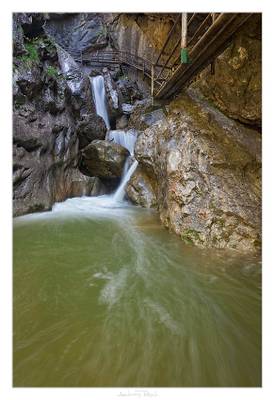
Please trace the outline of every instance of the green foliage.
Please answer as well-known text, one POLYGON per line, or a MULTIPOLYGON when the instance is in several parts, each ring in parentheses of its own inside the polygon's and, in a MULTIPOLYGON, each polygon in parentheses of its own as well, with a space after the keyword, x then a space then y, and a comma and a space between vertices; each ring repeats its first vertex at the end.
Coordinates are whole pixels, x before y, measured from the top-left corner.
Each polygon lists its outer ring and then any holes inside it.
POLYGON ((58 70, 54 67, 53 66, 49 66, 46 71, 46 75, 47 73, 48 77, 57 78, 59 74, 58 70))
POLYGON ((39 61, 38 49, 39 41, 36 39, 33 40, 28 42, 24 44, 27 54, 22 55, 19 59, 25 64, 29 66, 30 66, 34 63, 39 63, 40 59, 39 61))
POLYGON ((31 60, 35 62, 39 62, 39 58, 37 48, 37 44, 35 43, 26 43, 25 47, 28 52, 28 55, 31 60))

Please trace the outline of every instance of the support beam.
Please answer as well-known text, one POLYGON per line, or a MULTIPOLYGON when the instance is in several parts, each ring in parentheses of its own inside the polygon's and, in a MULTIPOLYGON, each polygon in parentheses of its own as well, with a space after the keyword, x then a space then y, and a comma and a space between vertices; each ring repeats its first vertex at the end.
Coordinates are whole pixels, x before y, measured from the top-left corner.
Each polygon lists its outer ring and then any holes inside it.
POLYGON ((181 49, 186 48, 187 46, 187 13, 182 13, 181 20, 182 21, 181 28, 181 49))
POLYGON ((153 105, 154 88, 154 65, 152 65, 151 68, 151 89, 152 105, 153 105))
POLYGON ((182 20, 181 27, 181 63, 183 63, 184 64, 189 62, 188 52, 187 45, 187 13, 182 13, 181 22, 182 20))

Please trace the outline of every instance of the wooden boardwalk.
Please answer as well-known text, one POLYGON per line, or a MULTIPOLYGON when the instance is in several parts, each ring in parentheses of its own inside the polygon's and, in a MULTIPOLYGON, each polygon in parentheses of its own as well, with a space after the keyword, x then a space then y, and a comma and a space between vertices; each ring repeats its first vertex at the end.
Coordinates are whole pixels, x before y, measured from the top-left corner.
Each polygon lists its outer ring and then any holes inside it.
POLYGON ((195 77, 199 73, 210 64, 212 64, 212 73, 214 73, 214 60, 228 46, 231 41, 233 36, 244 23, 249 19, 252 14, 248 13, 193 13, 191 14, 184 14, 186 25, 186 34, 184 39, 189 57, 189 62, 182 64, 180 55, 182 43, 182 38, 180 34, 178 37, 178 27, 183 23, 182 14, 178 14, 162 48, 156 60, 151 61, 132 53, 116 50, 99 50, 87 56, 80 54, 82 53, 71 54, 75 60, 83 64, 98 65, 126 65, 142 72, 144 77, 148 78, 151 83, 151 94, 154 99, 169 99, 181 90, 192 81, 195 77), (172 47, 171 41, 176 44, 172 47), (177 31, 177 38, 174 36, 177 31))

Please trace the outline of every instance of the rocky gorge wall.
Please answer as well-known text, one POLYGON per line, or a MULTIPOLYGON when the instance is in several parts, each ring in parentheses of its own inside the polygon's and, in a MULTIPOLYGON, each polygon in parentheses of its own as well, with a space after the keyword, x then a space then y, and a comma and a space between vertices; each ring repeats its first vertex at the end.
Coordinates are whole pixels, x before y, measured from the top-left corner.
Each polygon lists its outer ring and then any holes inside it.
MULTIPOLYGON (((49 210, 54 203, 70 197, 85 195, 97 195, 109 192, 116 185, 122 170, 125 159, 118 156, 126 149, 120 148, 117 156, 114 144, 108 145, 111 158, 110 172, 106 174, 100 173, 95 176, 96 164, 102 161, 94 158, 92 167, 88 169, 91 149, 85 150, 93 142, 98 140, 98 149, 102 149, 107 129, 103 119, 97 115, 92 95, 89 74, 94 75, 103 74, 105 81, 109 114, 114 124, 119 123, 119 117, 125 117, 124 126, 128 119, 124 116, 121 104, 143 98, 137 87, 123 76, 123 72, 116 68, 90 71, 86 72, 60 44, 71 43, 71 47, 79 45, 77 39, 84 32, 80 29, 74 37, 70 28, 74 24, 80 24, 85 16, 90 30, 80 44, 83 48, 88 43, 97 48, 103 45, 101 17, 77 15, 73 16, 54 15, 52 32, 56 34, 58 41, 47 33, 45 27, 49 17, 42 14, 22 14, 13 15, 13 211, 15 216, 31 212, 49 210), (116 84, 111 76, 122 78, 116 84), (60 33, 65 26, 64 34, 60 33)), ((103 158, 105 154, 100 153, 103 158)))
POLYGON ((96 138, 103 138, 106 130, 103 121, 95 113, 88 82, 77 68, 67 70, 67 75, 61 71, 60 64, 61 52, 59 55, 56 45, 40 31, 32 39, 31 34, 42 19, 39 15, 34 16, 23 14, 15 14, 14 19, 13 98, 13 154, 14 215, 20 215, 25 213, 50 209, 54 201, 61 201, 69 197, 100 192, 102 188, 97 178, 92 178, 82 175, 78 169, 79 157, 79 136, 87 124, 90 132, 96 138), (88 119, 91 114, 93 119, 88 119))

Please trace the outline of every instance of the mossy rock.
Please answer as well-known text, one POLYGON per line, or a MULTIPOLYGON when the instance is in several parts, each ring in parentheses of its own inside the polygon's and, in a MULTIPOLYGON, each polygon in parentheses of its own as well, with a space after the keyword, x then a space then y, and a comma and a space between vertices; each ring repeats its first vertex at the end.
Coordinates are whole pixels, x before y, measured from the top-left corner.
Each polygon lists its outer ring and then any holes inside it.
POLYGON ((193 229, 185 229, 181 234, 181 238, 185 244, 194 244, 201 243, 200 234, 201 233, 193 229))

